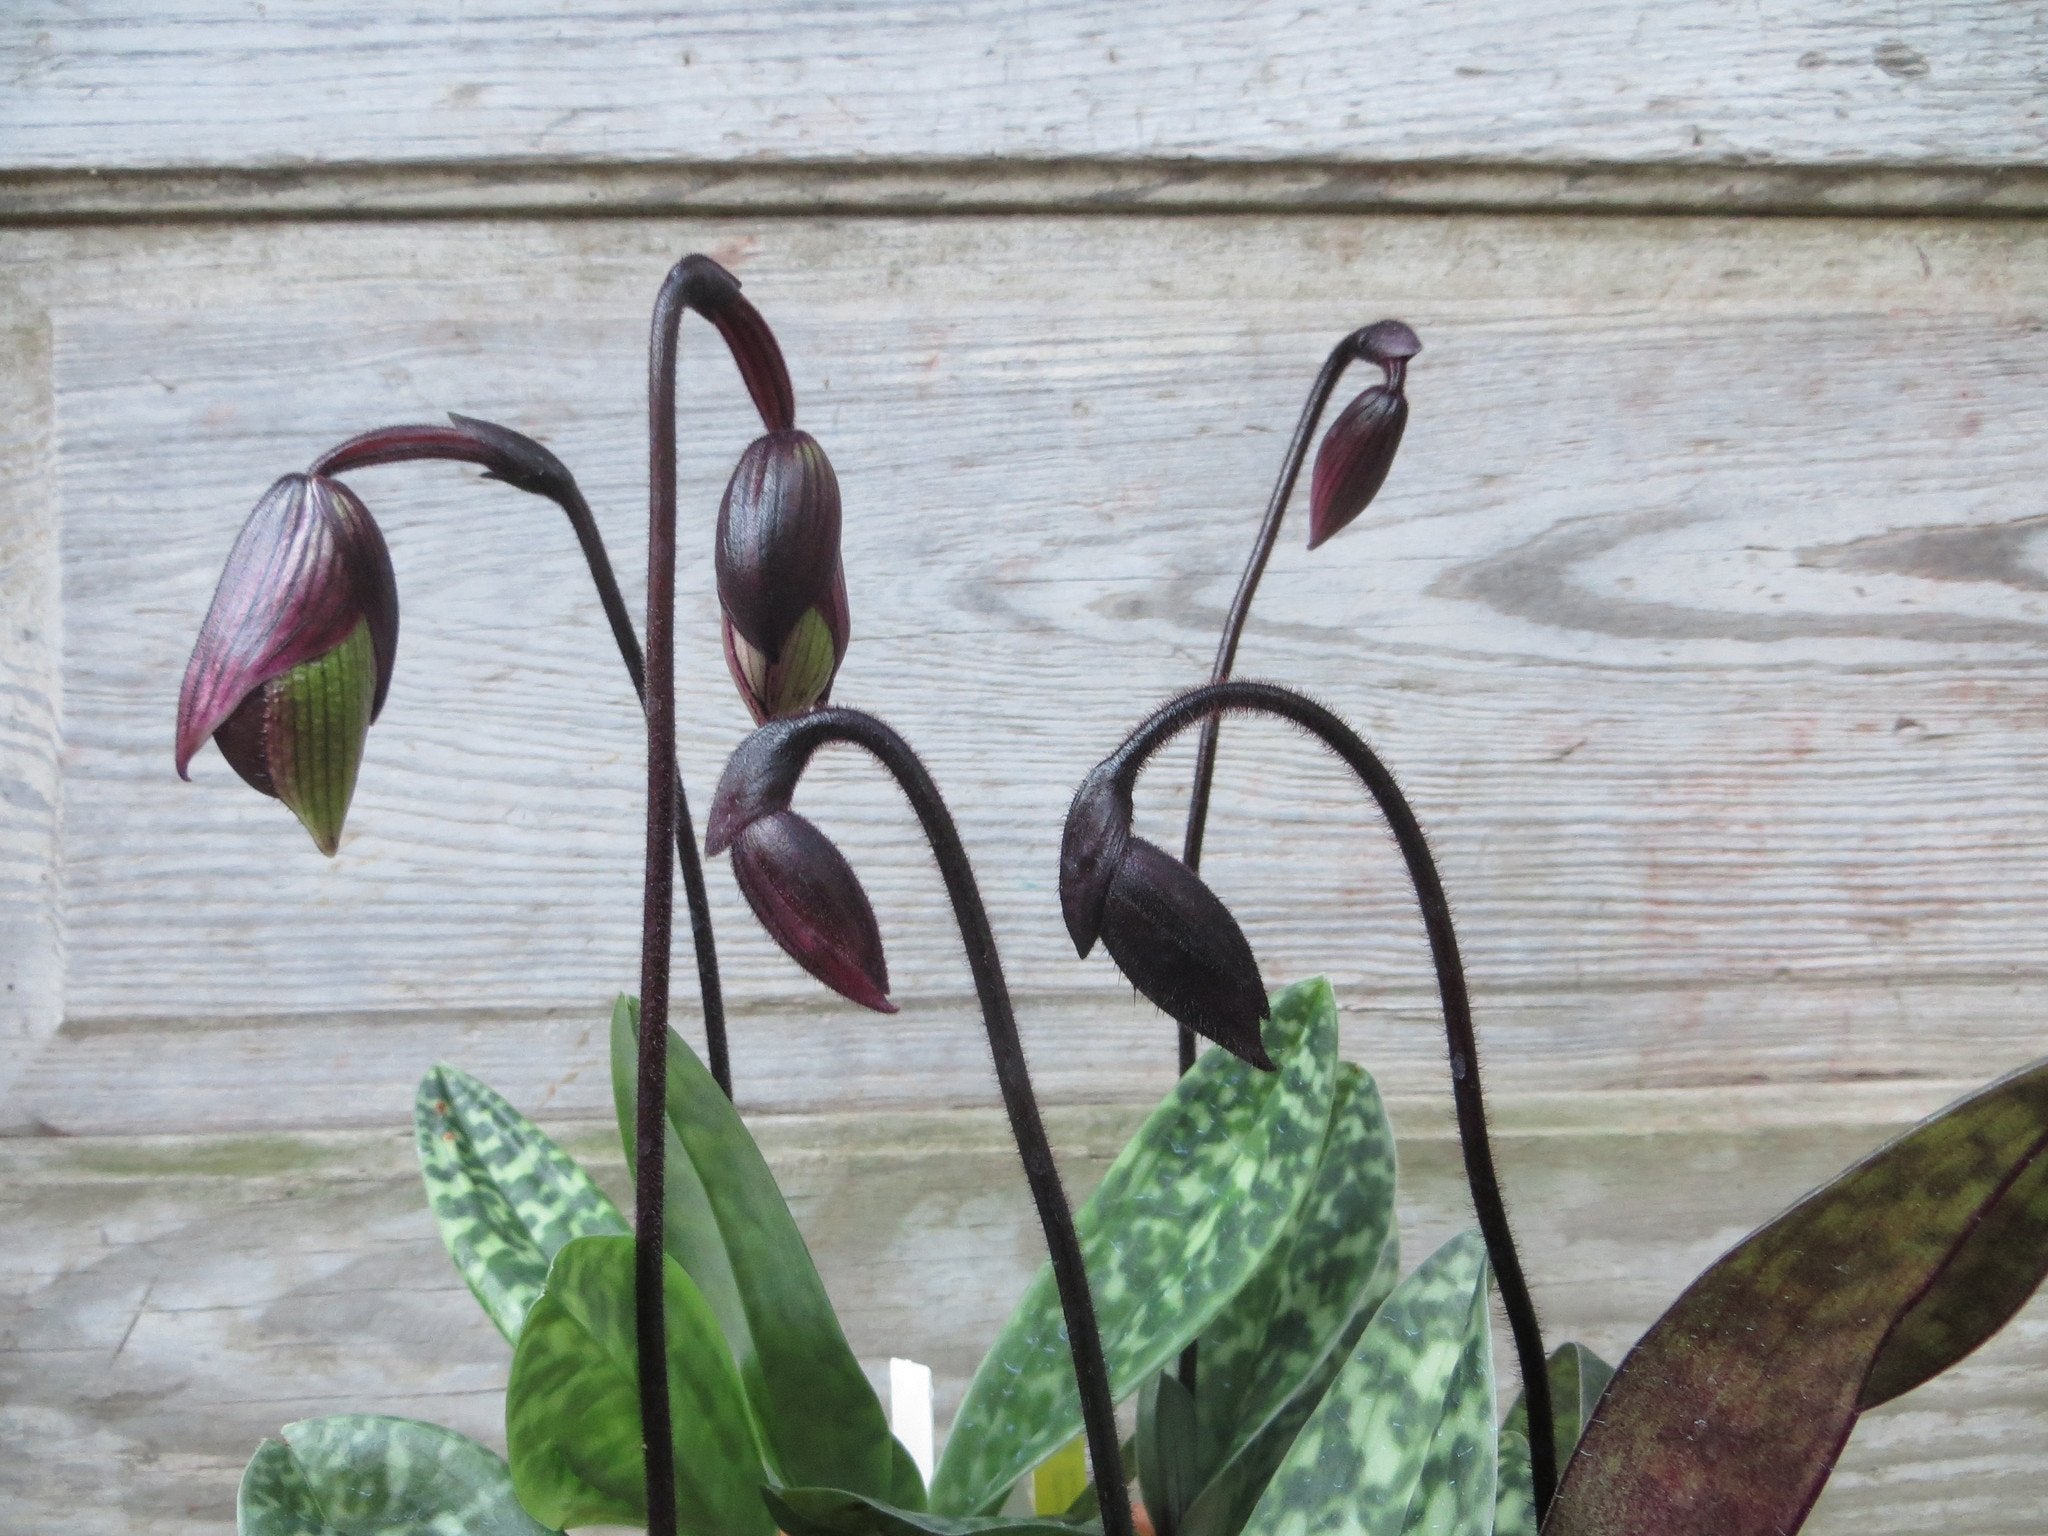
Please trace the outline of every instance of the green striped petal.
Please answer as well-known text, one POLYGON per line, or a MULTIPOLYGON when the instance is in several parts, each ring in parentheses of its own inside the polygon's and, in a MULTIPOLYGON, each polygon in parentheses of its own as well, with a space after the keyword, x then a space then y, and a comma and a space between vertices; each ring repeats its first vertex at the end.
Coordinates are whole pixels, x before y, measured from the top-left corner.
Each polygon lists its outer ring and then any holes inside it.
POLYGON ((324 854, 334 855, 355 785, 377 689, 377 667, 369 624, 363 620, 335 649, 293 668, 265 685, 267 758, 274 792, 296 815, 324 854))

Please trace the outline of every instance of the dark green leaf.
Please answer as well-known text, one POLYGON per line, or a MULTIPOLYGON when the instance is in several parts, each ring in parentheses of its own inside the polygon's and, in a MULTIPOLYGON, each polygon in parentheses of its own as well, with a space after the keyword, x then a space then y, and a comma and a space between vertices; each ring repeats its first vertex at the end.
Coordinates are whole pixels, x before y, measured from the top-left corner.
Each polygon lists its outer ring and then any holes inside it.
MULTIPOLYGON (((1552 1403, 1556 1465, 1565 1467, 1601 1395, 1615 1371, 1580 1343, 1566 1342, 1551 1353, 1545 1366, 1552 1403)), ((1503 1534, 1511 1528, 1534 1530, 1534 1499, 1525 1396, 1519 1392, 1500 1431, 1500 1470, 1496 1525, 1503 1534)))
POLYGON ((1607 1536, 1643 1531, 1679 1536, 1799 1529, 1826 1479, 1896 1334, 1912 1328, 1911 1364, 1888 1364, 1881 1391, 1920 1379, 1980 1340, 2038 1278, 2048 1255, 2039 1208, 2041 1163, 2048 1154, 2048 1062, 1981 1089, 1882 1149, 1739 1244, 1701 1276, 1625 1358, 1568 1468, 1545 1529, 1549 1536, 1607 1536), (2023 1252, 1994 1258, 1978 1239, 1986 1221, 2023 1252), (1970 1285, 1988 1283, 1991 1295, 1972 1295, 1970 1285))
MULTIPOLYGON (((1307 1192, 1329 1118, 1335 1075, 1336 1006, 1326 983, 1316 979, 1276 995, 1266 1039, 1279 1071, 1262 1073, 1219 1050, 1209 1050, 1125 1148, 1076 1218, 1115 1395, 1122 1398, 1166 1364, 1213 1318, 1264 1260, 1307 1192)), ((1050 1266, 1042 1267, 977 1371, 960 1409, 933 1482, 932 1507, 953 1513, 979 1509, 1081 1428, 1081 1410, 1050 1266)))
POLYGON ((1263 1265, 1200 1335, 1197 1401, 1204 1471, 1219 1467, 1295 1395, 1328 1354, 1333 1340, 1346 1323, 1384 1298, 1398 1274, 1398 1249, 1390 1267, 1382 1264, 1395 1229, 1396 1148, 1376 1086, 1364 1070, 1345 1062, 1339 1068, 1329 1128, 1309 1194, 1263 1265))
POLYGON ((1399 1235, 1390 1232, 1373 1276, 1364 1289, 1358 1307, 1293 1396, 1250 1433, 1206 1483, 1184 1517, 1181 1536, 1237 1536, 1305 1424, 1349 1358, 1363 1332, 1394 1285, 1399 1273, 1399 1235))
MULTIPOLYGON (((900 1498, 913 1489, 897 1476, 897 1452, 882 1406, 847 1341, 799 1230, 764 1159, 732 1105, 686 1042, 670 1031, 667 1102, 669 1130, 663 1245, 698 1285, 728 1341, 777 1481, 900 1498)), ((632 1159, 638 1015, 634 1000, 622 997, 615 1006, 612 1029, 614 1091, 623 1138, 632 1159)))
POLYGON ((506 1464, 490 1450, 451 1430, 414 1420, 386 1416, 348 1415, 297 1422, 282 1429, 282 1441, 265 1441, 247 1467, 238 1492, 238 1536, 549 1536, 519 1505, 506 1464))
POLYGON ((1177 1536, 1183 1514, 1200 1488, 1195 1400, 1176 1376, 1164 1370, 1140 1389, 1136 1432, 1137 1470, 1144 1501, 1157 1536, 1177 1536))
POLYGON ((609 1199, 568 1155, 495 1092, 457 1069, 436 1065, 422 1078, 415 1104, 416 1142, 428 1200, 448 1252, 473 1293, 508 1340, 516 1340, 525 1314, 541 1294, 550 1261, 565 1242, 580 1236, 625 1234, 629 1227, 609 1199))
MULTIPOLYGON (((631 1238, 595 1237, 575 1240, 558 1252, 543 1297, 532 1307, 516 1345, 506 1402, 507 1439, 514 1482, 525 1509, 558 1525, 639 1523, 645 1516, 631 1238)), ((705 1301, 679 1265, 666 1260, 664 1301, 679 1523, 692 1536, 772 1536, 759 1493, 765 1479, 752 1424, 727 1346, 705 1301)))
POLYGON ((1483 1244, 1475 1232, 1455 1237, 1393 1290, 1364 1331, 1344 1368, 1300 1433, 1245 1526, 1246 1536, 1292 1536, 1305 1530, 1324 1536, 1398 1536, 1426 1530, 1436 1536, 1483 1536, 1491 1529, 1495 1496, 1494 1403, 1487 1263, 1483 1244))
POLYGON ((897 1509, 922 1510, 926 1507, 927 1495, 923 1477, 911 1455, 891 1434, 891 1491, 888 1503, 897 1509))
POLYGON ((1072 1536, 1092 1530, 1099 1536, 1101 1527, 1041 1517, 945 1516, 901 1509, 839 1490, 808 1488, 770 1489, 763 1495, 781 1530, 792 1536, 1072 1536))

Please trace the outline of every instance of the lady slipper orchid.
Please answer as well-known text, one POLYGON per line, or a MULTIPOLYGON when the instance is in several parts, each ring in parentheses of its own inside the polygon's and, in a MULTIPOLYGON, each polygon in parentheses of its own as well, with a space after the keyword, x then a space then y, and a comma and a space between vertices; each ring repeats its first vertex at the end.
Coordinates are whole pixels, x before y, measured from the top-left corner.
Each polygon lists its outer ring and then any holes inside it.
POLYGON ((175 748, 177 772, 189 779, 189 762, 209 735, 245 782, 289 806, 324 854, 335 854, 369 729, 388 693, 400 621, 394 574, 384 538, 365 506, 343 483, 320 475, 287 475, 260 499, 233 546, 188 665, 180 693, 175 748))
POLYGON ((1232 914, 1192 869, 1162 849, 1131 833, 1131 792, 1113 760, 1089 774, 1071 803, 1062 842, 1060 888, 1063 916, 1078 953, 1085 958, 1100 937, 1115 964, 1142 994, 1177 1022, 1261 1070, 1274 1070, 1260 1028, 1268 1013, 1267 992, 1248 942, 1232 914))
POLYGON ((1384 483, 1404 433, 1408 410, 1405 394, 1406 361, 1421 351, 1420 340, 1409 326, 1397 320, 1385 320, 1363 329, 1358 338, 1358 354, 1382 367, 1385 381, 1360 393, 1333 422, 1319 447, 1311 481, 1311 526, 1308 548, 1317 548, 1359 516, 1372 501, 1384 483))
POLYGON ((849 612, 840 555, 841 505, 836 476, 820 445, 808 434, 794 428, 767 433, 749 446, 732 475, 719 512, 715 563, 726 656, 732 676, 757 724, 797 714, 826 702, 850 636, 849 612))

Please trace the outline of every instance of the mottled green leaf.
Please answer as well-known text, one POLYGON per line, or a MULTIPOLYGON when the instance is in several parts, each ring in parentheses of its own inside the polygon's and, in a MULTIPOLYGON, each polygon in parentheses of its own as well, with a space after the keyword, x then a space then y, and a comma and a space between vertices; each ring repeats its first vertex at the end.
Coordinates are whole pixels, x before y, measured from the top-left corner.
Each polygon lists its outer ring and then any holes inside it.
MULTIPOLYGON (((1076 1217, 1115 1395, 1124 1397, 1176 1355, 1235 1294, 1280 1238, 1309 1186, 1330 1114, 1335 1075, 1336 1010, 1329 986, 1318 978, 1276 994, 1265 1041, 1280 1070, 1263 1074, 1219 1050, 1210 1050, 1148 1119, 1076 1217)), ((1081 1427, 1080 1405, 1052 1274, 1043 1266, 981 1364, 962 1403, 932 1484, 931 1506, 945 1512, 977 1511, 1081 1427)))
POLYGON ((1399 1234, 1389 1232, 1378 1265, 1363 1291, 1358 1308, 1328 1345, 1324 1355, 1292 1397, 1271 1413, 1263 1424, 1251 1431, 1206 1483, 1184 1517, 1181 1536, 1237 1536, 1304 1425, 1317 1407, 1399 1275, 1399 1234))
MULTIPOLYGON (((1552 1403, 1556 1466, 1565 1467, 1614 1369, 1582 1345, 1569 1341, 1551 1352, 1545 1366, 1552 1403)), ((1534 1528, 1534 1498, 1525 1395, 1519 1392, 1500 1430, 1500 1470, 1496 1520, 1496 1530, 1534 1528)))
POLYGON ((562 1245, 576 1237, 624 1234, 629 1227, 609 1199, 567 1154, 493 1090, 445 1064, 427 1071, 415 1096, 416 1141, 426 1193, 444 1243, 457 1269, 505 1338, 515 1341, 526 1313, 541 1294, 551 1260, 562 1245))
POLYGON ((1525 1434, 1504 1428, 1498 1436, 1497 1447, 1498 1478, 1494 1527, 1495 1536, 1537 1536, 1538 1531, 1533 1496, 1533 1471, 1529 1443, 1525 1434))
POLYGON ((1384 1298, 1398 1273, 1398 1252, 1392 1268, 1382 1268, 1384 1253, 1395 1232, 1396 1147, 1376 1086, 1361 1068, 1345 1062, 1339 1068, 1330 1124, 1311 1189, 1282 1238, 1259 1269, 1199 1337, 1197 1402, 1204 1470, 1218 1468, 1296 1394, 1326 1356, 1337 1333, 1361 1311, 1384 1298))
POLYGON ((1444 1245, 1391 1293, 1362 1334, 1344 1368, 1300 1433, 1246 1524, 1245 1536, 1401 1536, 1411 1532, 1442 1536, 1484 1536, 1493 1522, 1495 1480, 1489 1278, 1484 1246, 1477 1233, 1465 1233, 1444 1245))
MULTIPOLYGON (((516 1344, 506 1402, 507 1437, 512 1474, 521 1504, 538 1518, 560 1525, 639 1523, 645 1514, 631 1238, 590 1237, 562 1247, 516 1344)), ((673 1260, 665 1260, 664 1303, 679 1524, 691 1536, 772 1536, 773 1527, 758 1494, 766 1479, 738 1377, 716 1321, 693 1282, 673 1260)))
POLYGON ((803 1488, 770 1489, 763 1495, 781 1530, 792 1536, 1074 1536, 1091 1530, 1100 1536, 1101 1526, 1040 1517, 948 1516, 905 1510, 839 1490, 803 1488))
POLYGON ((492 1451, 451 1430, 411 1419, 347 1414, 286 1425, 281 1441, 266 1440, 249 1463, 240 1485, 237 1514, 238 1536, 549 1536, 519 1505, 506 1464, 492 1451))
POLYGON ((2029 1290, 2048 1258, 2039 1208, 2042 1160, 2048 1159, 2048 1061, 1988 1086, 1897 1139, 1747 1238, 1700 1277, 1624 1359, 1567 1469, 1545 1528, 1549 1536, 1604 1536, 1653 1531, 1663 1536, 1796 1531, 1819 1494, 1904 1318, 1917 1330, 1912 1366, 1888 1366, 1885 1391, 1944 1366, 2012 1310, 2020 1276, 2029 1290), (1994 1258, 1978 1240, 1986 1221, 2024 1252, 1994 1258), (1967 1285, 1994 1277, 1995 1295, 1972 1297, 1967 1285))
MULTIPOLYGON (((885 1499, 923 1493, 898 1477, 895 1443, 879 1400, 849 1347, 814 1263, 771 1172, 735 1109, 686 1041, 670 1031, 667 1099, 669 1128, 663 1244, 695 1282, 716 1316, 739 1369, 771 1471, 779 1482, 841 1489, 885 1499)), ((638 1004, 622 996, 613 1009, 612 1038, 614 1097, 630 1164, 633 1156, 638 1004)))
POLYGON ((1181 1381, 1169 1370, 1157 1374, 1140 1390, 1135 1440, 1137 1472, 1145 1506, 1157 1536, 1177 1536, 1183 1514, 1198 1490, 1200 1472, 1195 1401, 1181 1381))

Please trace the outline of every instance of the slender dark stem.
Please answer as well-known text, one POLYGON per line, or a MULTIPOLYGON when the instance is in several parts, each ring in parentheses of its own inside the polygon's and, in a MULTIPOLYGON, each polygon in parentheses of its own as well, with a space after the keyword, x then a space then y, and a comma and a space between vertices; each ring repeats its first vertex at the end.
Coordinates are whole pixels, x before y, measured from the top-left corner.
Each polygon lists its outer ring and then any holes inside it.
POLYGON ((1109 1379, 1079 1239, 1034 1095, 992 928, 955 823, 928 771, 902 737, 880 720, 858 711, 829 707, 766 728, 787 731, 790 750, 803 758, 828 741, 847 741, 865 748, 892 773, 915 812, 936 860, 957 920, 982 1011, 998 1081, 1033 1200, 1041 1220, 1067 1328, 1105 1536, 1132 1536, 1133 1525, 1109 1379))
POLYGON ((672 273, 655 303, 649 361, 649 498, 646 701, 648 743, 646 843, 635 1132, 636 1167, 635 1308, 648 1536, 676 1536, 676 1510, 663 1299, 663 1209, 669 973, 673 915, 673 846, 678 832, 674 668, 674 613, 676 505, 675 358, 683 302, 672 273))
MULTIPOLYGON (((1254 596, 1263 576, 1320 418, 1345 370, 1360 355, 1364 329, 1347 336, 1332 349, 1309 392, 1224 623, 1211 675, 1212 684, 1228 680, 1254 596)), ((1199 870, 1217 755, 1220 718, 1213 715, 1202 720, 1184 836, 1183 861, 1190 869, 1199 870)), ((1196 1056, 1195 1034, 1183 1026, 1179 1030, 1180 1072, 1190 1071, 1196 1056)))
MULTIPOLYGON (((685 793, 679 771, 674 782, 677 856, 681 862, 695 951, 710 1072, 729 1099, 732 1092, 727 1031, 707 894, 685 793)), ((644 709, 646 694, 644 655, 599 528, 581 489, 552 455, 546 458, 560 472, 542 487, 521 486, 554 502, 566 515, 579 544, 617 648, 635 692, 644 709)), ((346 473, 358 468, 424 459, 451 459, 491 466, 493 441, 458 423, 455 427, 433 424, 381 428, 356 436, 323 454, 309 469, 315 475, 346 473)))
POLYGON ((1132 733, 1114 757, 1126 789, 1157 747, 1195 720, 1211 721, 1224 712, 1265 713, 1288 720, 1315 736, 1346 762, 1372 794, 1402 853, 1420 906, 1435 968, 1447 1039, 1454 1098, 1468 1185, 1513 1335, 1528 1415, 1535 1500, 1539 1523, 1554 1495, 1557 1475, 1552 1410, 1540 1328, 1511 1231, 1490 1146, 1470 1000, 1447 897, 1419 822, 1394 778, 1368 745, 1335 714, 1296 692, 1263 682, 1228 681, 1196 688, 1164 705, 1132 733))

